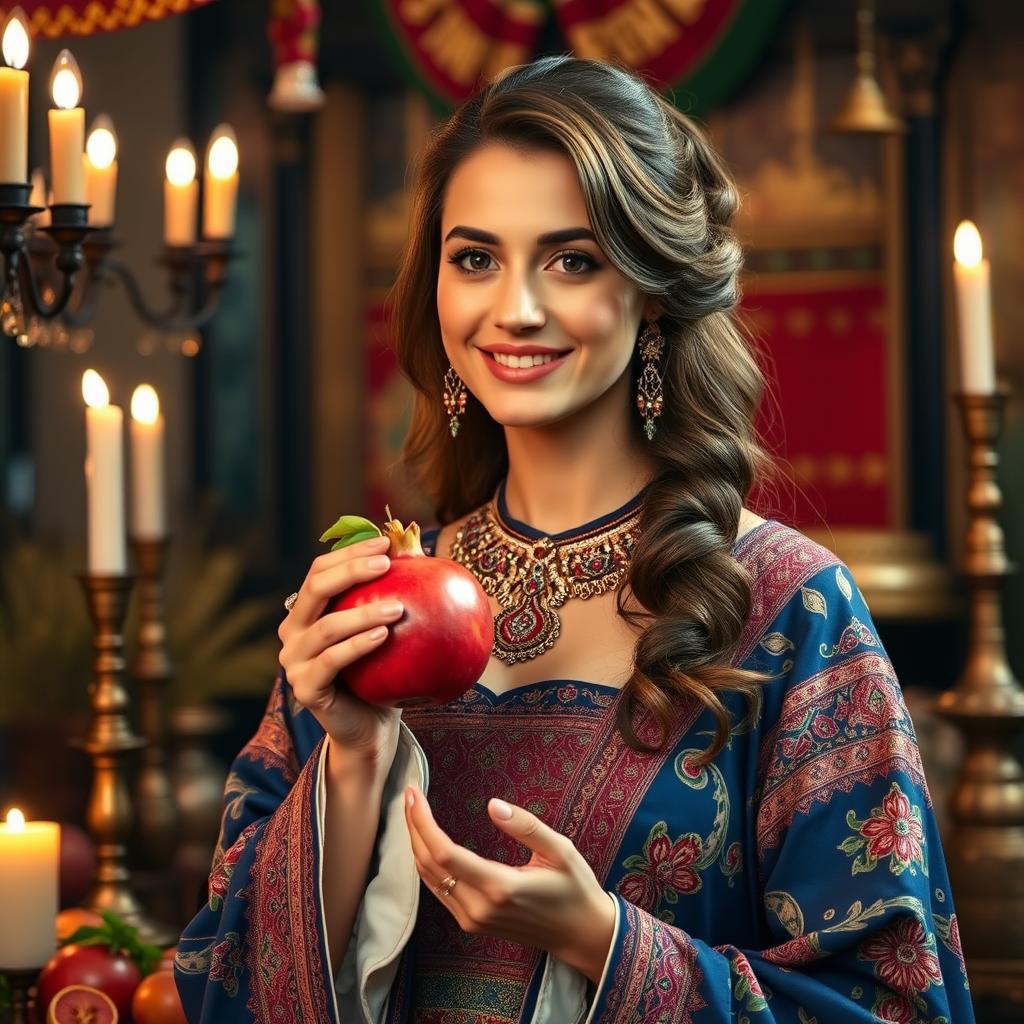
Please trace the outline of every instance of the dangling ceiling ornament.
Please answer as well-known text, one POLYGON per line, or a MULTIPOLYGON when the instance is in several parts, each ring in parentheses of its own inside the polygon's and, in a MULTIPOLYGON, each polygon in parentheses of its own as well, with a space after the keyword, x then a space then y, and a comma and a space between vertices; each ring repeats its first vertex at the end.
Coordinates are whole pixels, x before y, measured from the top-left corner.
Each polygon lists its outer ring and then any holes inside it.
POLYGON ((65 36, 85 36, 135 27, 145 22, 154 21, 209 5, 215 0, 20 0, 20 3, 0 3, 0 24, 12 10, 20 5, 28 20, 31 36, 38 38, 55 38, 65 36))
POLYGON ((273 109, 290 112, 302 112, 315 110, 322 106, 325 98, 318 81, 316 66, 319 45, 320 7, 318 0, 272 0, 270 21, 268 33, 274 50, 275 80, 267 102, 273 109))
POLYGON ((666 92, 674 92, 673 101, 690 112, 704 113, 740 83, 772 35, 786 0, 370 0, 371 6, 380 15, 384 32, 394 43, 403 65, 442 111, 460 103, 503 68, 532 60, 544 26, 553 17, 575 55, 619 62, 635 70, 666 92))

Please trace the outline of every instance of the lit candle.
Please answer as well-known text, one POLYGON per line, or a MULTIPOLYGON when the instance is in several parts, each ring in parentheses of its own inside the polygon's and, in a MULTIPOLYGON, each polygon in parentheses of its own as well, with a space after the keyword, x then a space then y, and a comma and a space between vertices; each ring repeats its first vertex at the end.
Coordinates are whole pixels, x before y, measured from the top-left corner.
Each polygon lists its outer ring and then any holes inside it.
POLYGON ((82 79, 76 62, 69 50, 63 49, 55 62, 51 78, 51 95, 56 108, 48 110, 51 160, 51 177, 55 204, 85 203, 85 190, 82 158, 85 134, 85 110, 78 105, 82 92, 82 79))
POLYGON ((208 148, 204 180, 203 211, 203 237, 209 239, 225 239, 234 235, 238 182, 238 151, 234 133, 230 126, 222 124, 216 130, 208 148))
POLYGON ((123 574, 126 570, 126 549, 124 519, 123 465, 123 413, 120 407, 110 405, 107 386, 98 373, 90 369, 82 375, 82 392, 86 403, 87 449, 85 468, 88 504, 88 545, 89 569, 93 574, 110 575, 123 574))
POLYGON ((117 140, 110 118, 104 114, 95 119, 87 140, 84 169, 86 202, 90 204, 88 219, 90 224, 102 227, 108 227, 113 224, 114 218, 117 172, 117 140))
POLYGON ((29 38, 27 21, 20 7, 16 7, 7 18, 2 37, 2 51, 7 67, 0 68, 0 183, 24 183, 27 179, 28 105, 29 74, 24 69, 29 53, 29 38))
POLYGON ((186 246, 195 243, 198 184, 196 178, 196 155, 188 140, 178 139, 168 155, 165 167, 165 243, 169 246, 186 246))
POLYGON ((165 536, 164 492, 164 420, 160 413, 159 398, 154 388, 146 383, 135 388, 131 403, 132 527, 134 536, 151 539, 165 536))
POLYGON ((959 324, 959 345, 961 368, 961 388, 966 393, 979 394, 994 393, 995 381, 988 260, 984 259, 980 234, 972 222, 964 221, 957 228, 954 238, 954 276, 959 324))
POLYGON ((3 925, 0 929, 0 969, 30 969, 42 967, 55 952, 57 943, 55 920, 58 908, 60 831, 58 823, 41 821, 26 822, 21 811, 15 808, 8 811, 5 823, 0 823, 0 905, 3 915, 3 925))

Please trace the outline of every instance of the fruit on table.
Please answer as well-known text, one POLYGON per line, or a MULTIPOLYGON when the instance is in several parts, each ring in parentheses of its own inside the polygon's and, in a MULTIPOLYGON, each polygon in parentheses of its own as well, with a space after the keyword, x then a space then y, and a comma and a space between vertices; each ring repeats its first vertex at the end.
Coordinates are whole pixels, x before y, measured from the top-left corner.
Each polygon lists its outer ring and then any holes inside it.
POLYGON ((49 1004, 47 1011, 47 1024, 117 1024, 119 1015, 114 1003, 105 993, 93 987, 79 984, 74 984, 65 987, 55 994, 49 1004))
POLYGON ((58 944, 63 944, 68 941, 78 928, 87 926, 99 927, 103 924, 102 919, 96 911, 81 907, 72 907, 60 911, 56 918, 56 935, 58 944))
POLYGON ((188 1024, 176 987, 172 971, 159 969, 142 980, 135 992, 132 1001, 132 1019, 135 1024, 188 1024))
MULTIPOLYGON (((463 566, 446 558, 427 556, 422 549, 418 523, 403 524, 389 515, 382 533, 389 538, 391 565, 384 574, 352 587, 328 601, 324 614, 395 598, 404 604, 404 615, 389 626, 389 635, 382 643, 339 673, 349 690, 368 702, 399 707, 447 703, 463 693, 478 680, 487 663, 493 644, 493 615, 486 594, 475 576, 463 566)), ((382 534, 370 520, 356 516, 342 516, 320 539, 338 539, 332 550, 382 534)))
POLYGON ((103 946, 88 946, 73 944, 61 947, 43 969, 38 980, 37 1006, 42 1010, 46 1010, 59 992, 71 985, 87 986, 98 989, 109 997, 122 1018, 127 1019, 130 1013, 132 997, 141 979, 139 968, 129 957, 103 946))

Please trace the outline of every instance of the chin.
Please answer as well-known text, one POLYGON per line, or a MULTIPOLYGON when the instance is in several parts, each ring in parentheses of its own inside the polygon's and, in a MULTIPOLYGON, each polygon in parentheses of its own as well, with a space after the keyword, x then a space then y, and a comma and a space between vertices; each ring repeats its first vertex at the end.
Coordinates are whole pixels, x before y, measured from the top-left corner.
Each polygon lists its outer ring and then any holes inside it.
POLYGON ((516 428, 536 428, 550 425, 569 417, 576 410, 566 407, 565 403, 559 403, 540 401, 535 397, 527 401, 482 403, 488 413, 501 427, 516 428))

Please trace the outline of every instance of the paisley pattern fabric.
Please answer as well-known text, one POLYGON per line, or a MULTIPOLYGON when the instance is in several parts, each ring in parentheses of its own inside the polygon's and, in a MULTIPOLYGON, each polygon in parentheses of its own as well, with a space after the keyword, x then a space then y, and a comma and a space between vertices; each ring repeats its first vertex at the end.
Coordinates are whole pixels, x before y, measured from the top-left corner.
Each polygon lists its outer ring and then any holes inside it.
MULTIPOLYGON (((912 724, 871 616, 847 566, 796 531, 771 520, 744 536, 732 552, 752 577, 753 607, 733 662, 770 674, 756 721, 736 694, 727 698, 736 727, 726 748, 705 768, 693 760, 713 735, 714 721, 698 706, 682 703, 663 752, 647 756, 624 745, 614 726, 620 690, 581 680, 543 680, 496 695, 480 684, 443 707, 407 709, 402 716, 430 768, 430 800, 436 819, 457 841, 484 856, 509 864, 526 863, 528 851, 490 824, 484 806, 493 795, 527 808, 574 842, 616 904, 615 934, 599 985, 581 979, 573 1012, 558 1011, 552 958, 538 948, 462 932, 438 898, 421 884, 415 919, 396 946, 393 979, 380 1002, 363 1000, 343 1024, 799 1024, 885 1021, 970 1024, 973 1016, 957 921, 912 724)), ((310 714, 295 707, 281 672, 257 737, 237 757, 226 788, 223 825, 206 902, 181 938, 174 971, 191 1022, 341 1021, 322 920, 317 780, 322 732, 310 714)), ((641 739, 658 740, 657 724, 640 712, 633 723, 641 739)))

